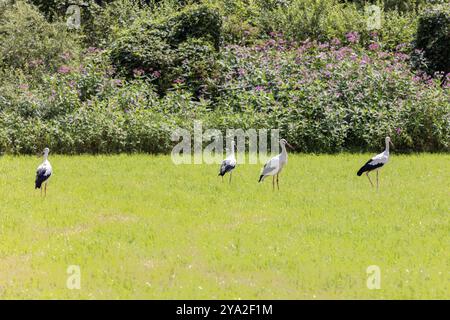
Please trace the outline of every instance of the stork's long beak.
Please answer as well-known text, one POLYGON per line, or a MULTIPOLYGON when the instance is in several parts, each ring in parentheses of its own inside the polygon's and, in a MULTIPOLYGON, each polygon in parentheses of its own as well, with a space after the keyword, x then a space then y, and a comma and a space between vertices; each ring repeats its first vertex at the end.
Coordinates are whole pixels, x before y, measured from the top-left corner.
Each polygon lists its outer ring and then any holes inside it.
POLYGON ((395 148, 394 144, 390 141, 391 146, 394 148, 395 148))
POLYGON ((286 142, 286 144, 290 149, 294 150, 294 149, 290 144, 286 142))

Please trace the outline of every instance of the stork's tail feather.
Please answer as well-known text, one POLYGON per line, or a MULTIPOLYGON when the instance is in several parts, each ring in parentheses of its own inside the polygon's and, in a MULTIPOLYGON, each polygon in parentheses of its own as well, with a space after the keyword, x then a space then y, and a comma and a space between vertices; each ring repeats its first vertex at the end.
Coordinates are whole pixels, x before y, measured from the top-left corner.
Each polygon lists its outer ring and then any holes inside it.
POLYGON ((362 166, 364 167, 361 167, 357 173, 357 176, 361 176, 366 170, 367 172, 366 167, 367 166, 362 166))
POLYGON ((257 182, 261 182, 263 180, 264 176, 265 175, 262 175, 259 177, 259 181, 257 182))
POLYGON ((49 178, 49 176, 45 176, 39 175, 36 177, 35 184, 35 189, 39 189, 41 188, 43 183, 49 178))

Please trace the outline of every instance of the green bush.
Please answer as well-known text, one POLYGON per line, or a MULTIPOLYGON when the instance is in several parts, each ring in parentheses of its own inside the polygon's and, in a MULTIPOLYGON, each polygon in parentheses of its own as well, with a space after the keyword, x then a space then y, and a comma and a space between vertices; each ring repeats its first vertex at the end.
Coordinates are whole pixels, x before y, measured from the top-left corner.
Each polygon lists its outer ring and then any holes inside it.
POLYGON ((431 9, 427 10, 420 16, 418 25, 416 41, 416 48, 420 50, 424 50, 424 56, 428 62, 428 72, 442 71, 446 73, 450 73, 450 7, 443 7, 439 6, 431 9))
POLYGON ((149 21, 147 16, 137 20, 131 27, 120 32, 115 41, 111 44, 110 53, 113 64, 124 74, 129 77, 134 76, 144 76, 151 80, 158 87, 161 94, 165 93, 168 88, 172 87, 179 77, 183 77, 182 81, 187 81, 193 91, 198 93, 201 86, 205 85, 208 78, 212 76, 215 69, 215 56, 221 40, 221 20, 217 12, 204 5, 192 5, 184 8, 171 16, 149 21))
POLYGON ((67 1, 63 0, 29 0, 30 3, 37 7, 42 14, 50 21, 57 19, 59 15, 60 16, 63 15, 65 11, 67 8, 67 1))
MULTIPOLYGON (((1 155, 8 150, 7 149, 10 144, 8 140, 8 136, 7 132, 6 127, 0 127, 0 155, 1 155)), ((1 112, 0 114, 1 116, 1 112)))
POLYGON ((121 32, 116 40, 111 46, 111 57, 114 64, 123 70, 130 76, 135 68, 139 68, 164 70, 171 65, 173 56, 172 49, 169 45, 163 33, 155 28, 147 25, 143 27, 141 25, 134 26, 130 29, 126 29, 121 32))
POLYGON ((175 66, 171 70, 173 77, 184 82, 187 88, 190 88, 196 96, 212 96, 216 89, 215 79, 219 77, 220 67, 217 61, 217 53, 214 48, 209 42, 202 39, 189 39, 178 46, 176 51, 175 66))
POLYGON ((0 14, 0 66, 18 68, 26 70, 35 66, 40 66, 44 67, 48 70, 54 70, 64 59, 62 54, 69 51, 73 55, 77 55, 78 48, 76 42, 67 30, 66 26, 61 23, 48 23, 45 19, 33 6, 18 0, 15 4, 7 6, 0 14))
POLYGON ((0 73, 1 77, 0 84, 0 111, 9 111, 14 112, 24 117, 38 117, 44 120, 52 119, 64 114, 72 112, 78 108, 85 102, 91 99, 100 98, 104 98, 113 94, 117 88, 116 83, 121 80, 110 78, 112 71, 111 67, 108 63, 108 57, 105 58, 103 54, 92 53, 83 57, 82 64, 77 66, 65 65, 61 65, 56 72, 49 74, 45 74, 39 79, 25 75, 19 70, 6 70, 0 73))
MULTIPOLYGON (((360 44, 367 45, 373 41, 372 31, 367 29, 367 15, 365 6, 369 1, 310 0, 273 0, 255 1, 215 1, 223 17, 224 25, 223 36, 227 43, 238 44, 254 44, 263 39, 267 39, 271 33, 283 34, 286 40, 302 41, 307 39, 323 41, 328 41, 334 38, 345 40, 346 34, 350 32, 358 32, 360 36, 360 44)), ((372 1, 379 4, 381 12, 381 29, 375 30, 377 34, 376 39, 380 44, 389 49, 395 49, 398 45, 412 42, 415 36, 417 21, 417 10, 398 11, 390 7, 388 2, 372 1)))
POLYGON ((323 0, 294 0, 287 6, 279 6, 273 11, 267 11, 262 18, 261 24, 266 31, 282 32, 286 37, 296 40, 304 40, 308 38, 323 41, 329 40, 335 37, 342 38, 348 32, 358 30, 364 30, 364 26, 365 21, 362 13, 357 10, 354 6, 342 4, 337 1, 323 0))
POLYGON ((398 46, 408 45, 409 50, 410 49, 410 45, 414 40, 418 21, 416 13, 408 12, 400 13, 396 11, 388 11, 382 13, 382 27, 379 31, 380 41, 383 45, 385 49, 388 49, 394 52, 398 46))
POLYGON ((88 5, 81 7, 81 31, 84 36, 84 41, 87 45, 102 48, 106 48, 116 37, 118 32, 129 25, 140 16, 147 13, 148 8, 149 7, 139 1, 121 0, 100 1, 88 0, 90 1, 83 1, 88 5), (102 3, 100 5, 96 3, 102 3))
POLYGON ((160 22, 160 29, 168 33, 168 41, 172 46, 176 46, 190 38, 201 38, 210 42, 214 45, 215 49, 218 51, 222 40, 222 21, 218 11, 206 5, 193 5, 184 7, 181 11, 168 18, 160 22))
POLYGON ((413 11, 418 11, 422 7, 431 4, 445 3, 448 0, 343 0, 343 2, 351 2, 359 4, 360 6, 364 6, 367 4, 371 4, 382 5, 386 10, 391 11, 400 11, 404 12, 413 11))

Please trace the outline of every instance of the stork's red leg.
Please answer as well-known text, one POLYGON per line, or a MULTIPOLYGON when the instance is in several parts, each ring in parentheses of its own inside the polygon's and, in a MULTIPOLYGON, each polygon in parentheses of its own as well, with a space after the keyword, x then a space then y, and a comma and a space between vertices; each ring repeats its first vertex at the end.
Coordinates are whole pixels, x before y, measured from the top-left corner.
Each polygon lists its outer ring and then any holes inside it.
POLYGON ((380 171, 376 170, 377 185, 377 191, 379 187, 379 172, 380 171))
POLYGON ((366 172, 366 174, 372 187, 374 187, 374 186, 369 175, 369 172, 366 172))

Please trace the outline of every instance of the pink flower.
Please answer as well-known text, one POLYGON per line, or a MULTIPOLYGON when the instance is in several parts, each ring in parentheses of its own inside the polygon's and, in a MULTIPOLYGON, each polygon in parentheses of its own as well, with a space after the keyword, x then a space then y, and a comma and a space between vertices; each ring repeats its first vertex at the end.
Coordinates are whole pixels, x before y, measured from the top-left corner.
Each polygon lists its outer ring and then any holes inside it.
POLYGON ((365 65, 370 63, 370 58, 366 55, 364 55, 361 59, 360 63, 361 65, 365 65))
POLYGON ((327 42, 323 43, 319 43, 319 49, 324 49, 329 47, 329 43, 327 42))
POLYGON ((134 76, 141 76, 145 73, 144 69, 140 68, 135 68, 133 71, 134 76))
POLYGON ((239 68, 238 71, 238 75, 240 76, 244 76, 246 72, 245 71, 243 68, 239 68))
POLYGON ((66 74, 71 72, 71 68, 68 66, 61 66, 60 68, 59 66, 58 73, 62 74, 66 74))
POLYGON ((331 40, 331 44, 334 46, 338 46, 342 43, 341 42, 338 38, 334 38, 331 40))
POLYGON ((159 71, 154 71, 152 74, 155 78, 159 78, 161 76, 161 72, 159 71))
POLYGON ((66 61, 69 60, 70 60, 71 56, 70 52, 64 52, 61 56, 62 59, 66 61))
POLYGON ((382 59, 383 59, 389 56, 389 54, 385 52, 378 52, 378 57, 382 59))
POLYGON ((346 36, 347 40, 351 43, 355 43, 359 42, 360 36, 358 32, 354 31, 352 32, 350 32, 346 34, 346 36))
POLYGON ((94 47, 89 47, 87 50, 87 52, 92 54, 101 52, 102 50, 98 48, 94 47))
POLYGON ((380 45, 378 43, 374 42, 370 44, 368 48, 370 49, 368 50, 377 51, 380 47, 380 45))
POLYGON ((277 42, 273 39, 269 39, 271 40, 266 41, 265 45, 268 46, 274 46, 276 43, 277 42))
POLYGON ((28 90, 29 86, 26 84, 20 84, 19 87, 21 90, 28 90))
POLYGON ((409 59, 411 57, 408 55, 400 52, 396 52, 398 53, 395 53, 395 57, 397 60, 404 61, 409 59))

